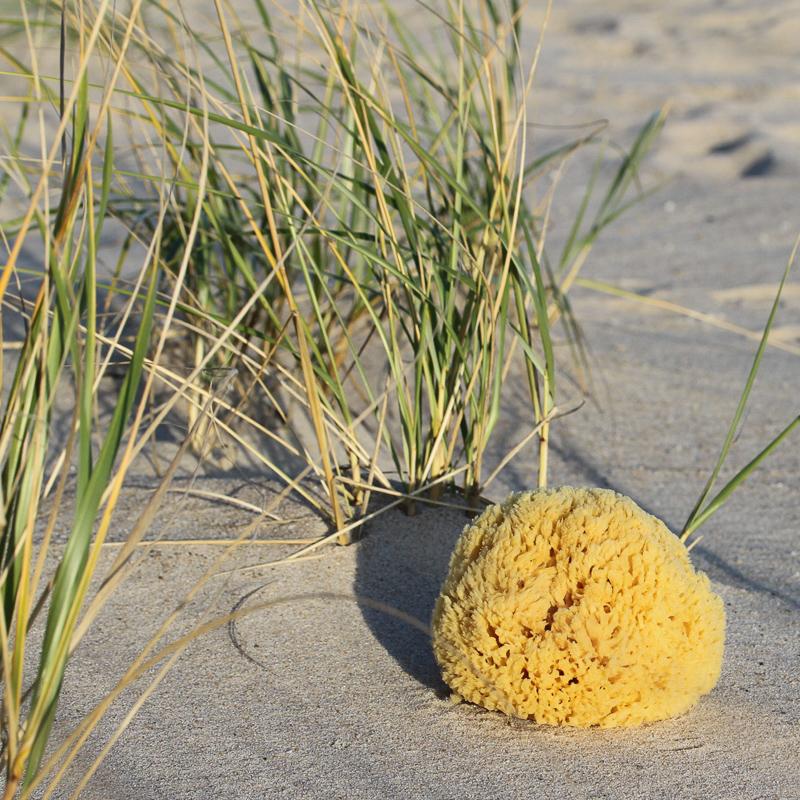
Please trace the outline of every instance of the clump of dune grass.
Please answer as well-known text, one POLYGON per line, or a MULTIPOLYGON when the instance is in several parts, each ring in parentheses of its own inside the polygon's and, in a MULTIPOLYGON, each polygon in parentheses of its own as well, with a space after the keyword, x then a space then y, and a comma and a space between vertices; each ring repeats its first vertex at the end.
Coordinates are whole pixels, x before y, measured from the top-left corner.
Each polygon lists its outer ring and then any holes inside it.
MULTIPOLYGON (((201 202, 203 223, 185 283, 186 358, 202 358, 209 340, 266 279, 251 315, 235 328, 242 345, 238 358, 273 352, 273 376, 260 385, 274 419, 289 423, 284 447, 310 453, 327 514, 338 533, 346 533, 364 517, 370 493, 395 493, 398 480, 410 512, 416 496, 434 502, 455 479, 470 504, 496 475, 483 463, 500 414, 503 381, 516 358, 524 363, 532 416, 509 457, 539 438, 538 484, 546 485, 549 428, 558 413, 551 327, 560 316, 576 352, 580 352, 579 327, 566 297, 599 234, 629 206, 639 163, 663 122, 659 114, 650 119, 604 187, 595 171, 558 259, 547 254, 546 237, 555 188, 537 189, 537 177, 561 169, 576 151, 595 142, 598 128, 548 152, 533 155, 527 109, 549 6, 539 32, 520 39, 524 4, 456 3, 417 10, 443 34, 424 41, 387 2, 367 7, 303 2, 292 12, 255 1, 247 26, 223 3, 215 3, 218 28, 214 47, 199 35, 193 46, 218 68, 203 88, 209 119, 208 191, 201 202)), ((140 40, 141 53, 158 76, 160 95, 145 98, 167 133, 179 131, 172 114, 199 114, 197 74, 184 65, 176 32, 183 32, 181 17, 165 6, 160 23, 151 17, 152 37, 140 40)), ((198 207, 194 178, 199 147, 194 132, 180 168, 185 178, 176 188, 165 255, 167 275, 184 247, 188 216, 198 207)), ((146 225, 158 215, 140 202, 129 211, 146 225)))

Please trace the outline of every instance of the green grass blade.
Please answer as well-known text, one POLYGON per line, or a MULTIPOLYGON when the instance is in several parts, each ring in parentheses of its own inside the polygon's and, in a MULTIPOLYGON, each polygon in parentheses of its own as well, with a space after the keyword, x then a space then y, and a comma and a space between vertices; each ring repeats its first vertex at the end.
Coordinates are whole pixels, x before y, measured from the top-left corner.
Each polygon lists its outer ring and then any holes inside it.
POLYGON ((749 372, 746 382, 727 432, 722 448, 711 474, 701 494, 682 529, 681 536, 685 539, 688 535, 687 531, 696 530, 698 526, 697 522, 704 504, 711 493, 737 433, 741 421, 765 351, 767 346, 770 332, 778 309, 785 284, 795 261, 800 243, 800 236, 795 243, 778 286, 774 300, 749 372))
POLYGON ((768 456, 774 451, 783 440, 789 436, 800 423, 800 415, 798 415, 755 457, 732 478, 723 488, 705 507, 701 512, 694 516, 684 528, 681 538, 684 542, 721 507, 738 487, 760 464, 768 456))

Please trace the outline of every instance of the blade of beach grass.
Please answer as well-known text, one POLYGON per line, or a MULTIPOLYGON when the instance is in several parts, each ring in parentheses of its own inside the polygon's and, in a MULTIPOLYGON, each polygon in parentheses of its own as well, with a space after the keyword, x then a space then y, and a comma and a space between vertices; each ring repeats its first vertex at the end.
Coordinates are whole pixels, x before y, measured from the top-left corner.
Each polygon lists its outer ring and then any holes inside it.
POLYGON ((732 494, 761 463, 770 454, 800 425, 800 415, 798 415, 777 435, 749 462, 727 482, 723 488, 704 506, 702 510, 692 516, 681 534, 681 540, 685 542, 729 499, 732 494))
MULTIPOLYGON (((37 770, 51 727, 68 653, 67 648, 74 622, 93 570, 92 560, 88 557, 90 539, 105 491, 111 482, 121 482, 125 470, 114 472, 114 463, 121 444, 127 419, 134 409, 146 351, 149 346, 156 295, 157 271, 151 267, 148 288, 132 357, 121 388, 120 396, 98 453, 97 461, 93 464, 91 443, 92 427, 91 402, 80 401, 78 500, 73 525, 53 583, 40 660, 40 665, 28 715, 28 725, 21 748, 27 759, 27 775, 33 775, 37 770)), ((85 348, 86 370, 78 375, 79 396, 91 398, 94 381, 95 337, 94 283, 87 288, 86 308, 88 316, 85 341, 79 343, 85 348)), ((93 222, 93 197, 90 179, 87 186, 88 219, 93 222)), ((87 265, 84 279, 87 283, 94 280, 94 263, 87 265)), ((87 259, 96 258, 96 245, 88 245, 87 259)), ((26 766, 19 758, 12 768, 12 775, 26 766)), ((90 237, 98 231, 91 223, 88 227, 90 237)), ((86 174, 91 175, 91 167, 86 174)))
POLYGON ((681 540, 685 542, 730 496, 731 494, 753 470, 794 428, 799 420, 794 420, 777 436, 745 467, 709 502, 707 502, 726 460, 737 433, 766 348, 785 284, 796 260, 800 243, 800 236, 798 236, 793 247, 777 288, 775 297, 742 392, 727 432, 718 458, 706 483, 681 532, 681 540))
MULTIPOLYGON (((762 340, 763 332, 754 331, 722 318, 681 305, 668 300, 631 291, 607 282, 599 280, 579 277, 575 280, 575 285, 608 295, 618 297, 680 315, 758 342, 762 340)), ((800 347, 774 338, 768 338, 766 345, 796 355, 800 355, 800 347)))
MULTIPOLYGON (((591 224, 584 233, 579 233, 601 161, 597 161, 594 175, 590 181, 579 211, 561 254, 558 273, 564 275, 558 286, 558 295, 565 295, 579 275, 594 243, 604 229, 655 188, 646 193, 642 192, 632 200, 627 199, 628 190, 637 177, 642 160, 663 128, 668 111, 666 106, 649 118, 639 132, 630 148, 623 158, 601 201, 591 224)), ((552 323, 560 313, 558 305, 552 302, 549 314, 552 323)))

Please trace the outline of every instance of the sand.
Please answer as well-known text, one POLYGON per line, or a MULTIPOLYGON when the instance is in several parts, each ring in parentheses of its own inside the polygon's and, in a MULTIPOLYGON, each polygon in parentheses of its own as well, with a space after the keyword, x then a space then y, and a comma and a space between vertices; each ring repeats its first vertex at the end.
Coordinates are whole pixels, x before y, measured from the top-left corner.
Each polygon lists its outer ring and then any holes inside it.
MULTIPOLYGON (((800 750, 800 509, 797 502, 800 449, 795 441, 784 446, 707 526, 693 556, 725 601, 728 618, 727 650, 720 684, 693 711, 677 719, 624 732, 545 728, 448 701, 423 632, 356 600, 359 596, 386 603, 426 623, 455 538, 467 520, 461 512, 425 509, 413 519, 392 511, 373 524, 363 543, 329 549, 317 561, 240 570, 213 580, 210 589, 184 611, 180 630, 214 614, 280 600, 196 641, 159 685, 83 793, 91 800, 169 798, 703 798, 791 800, 800 796, 797 755, 800 750)), ((667 186, 628 214, 600 241, 585 274, 711 314, 756 331, 763 323, 800 222, 796 107, 799 65, 792 56, 800 27, 800 8, 789 2, 689 3, 659 4, 613 0, 601 9, 589 2, 557 2, 541 68, 541 113, 554 123, 608 117, 612 134, 625 142, 648 112, 670 99, 674 113, 652 159, 651 174, 673 177, 667 186)), ((592 355, 595 400, 553 430, 552 483, 613 487, 679 529, 713 464, 753 356, 754 341, 680 316, 577 288, 572 298, 592 355)), ((220 552, 212 544, 154 548, 81 645, 67 673, 54 741, 70 729, 122 672, 149 633, 220 552)), ((770 347, 730 464, 740 467, 799 410, 799 356, 770 347)), ((185 539, 226 537, 251 519, 246 512, 195 498, 170 504, 154 525, 155 534, 185 539)), ((274 488, 267 475, 201 475, 194 486, 260 500, 274 488)), ((522 377, 515 374, 494 447, 495 458, 517 437, 526 410, 522 377)), ((66 786, 71 786, 124 715, 134 696, 126 694, 89 742, 66 786)), ((523 453, 490 489, 494 498, 531 485, 533 453, 523 453)), ((263 536, 317 536, 324 528, 302 506, 286 504, 282 513, 303 519, 288 527, 263 529, 263 536)), ((783 342, 798 345, 796 277, 779 318, 783 342)), ((255 565, 290 552, 291 548, 246 546, 225 568, 255 565)), ((141 506, 147 489, 132 487, 124 499, 117 539, 141 506)), ((568 179, 563 187, 566 207, 577 199, 568 179)), ((580 392, 565 378, 562 389, 566 401, 580 392)), ((143 468, 139 486, 153 482, 143 468)))
POLYGON ((766 4, 746 1, 680 0, 666 4, 626 0, 610 0, 601 6, 582 0, 556 2, 545 50, 539 85, 543 108, 559 108, 564 119, 606 118, 615 131, 666 101, 671 105, 671 120, 654 161, 667 172, 698 176, 704 180, 798 173, 797 138, 800 126, 793 109, 800 95, 798 84, 800 68, 794 56, 800 28, 800 6, 791 0, 778 0, 766 4))

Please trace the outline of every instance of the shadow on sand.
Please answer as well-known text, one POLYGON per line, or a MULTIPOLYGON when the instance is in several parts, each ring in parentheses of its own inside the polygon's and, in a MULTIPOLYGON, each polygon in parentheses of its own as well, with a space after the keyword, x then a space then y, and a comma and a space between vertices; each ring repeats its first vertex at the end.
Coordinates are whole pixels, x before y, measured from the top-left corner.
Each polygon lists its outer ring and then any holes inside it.
MULTIPOLYGON (((451 553, 458 537, 470 518, 463 510, 421 506, 413 518, 394 508, 377 517, 364 540, 359 543, 354 588, 355 595, 378 601, 413 617, 429 626, 435 601, 447 572, 451 553)), ((429 637, 411 625, 388 614, 362 604, 361 608, 365 621, 376 638, 405 671, 428 687, 441 691, 445 689, 432 654, 429 637)))

